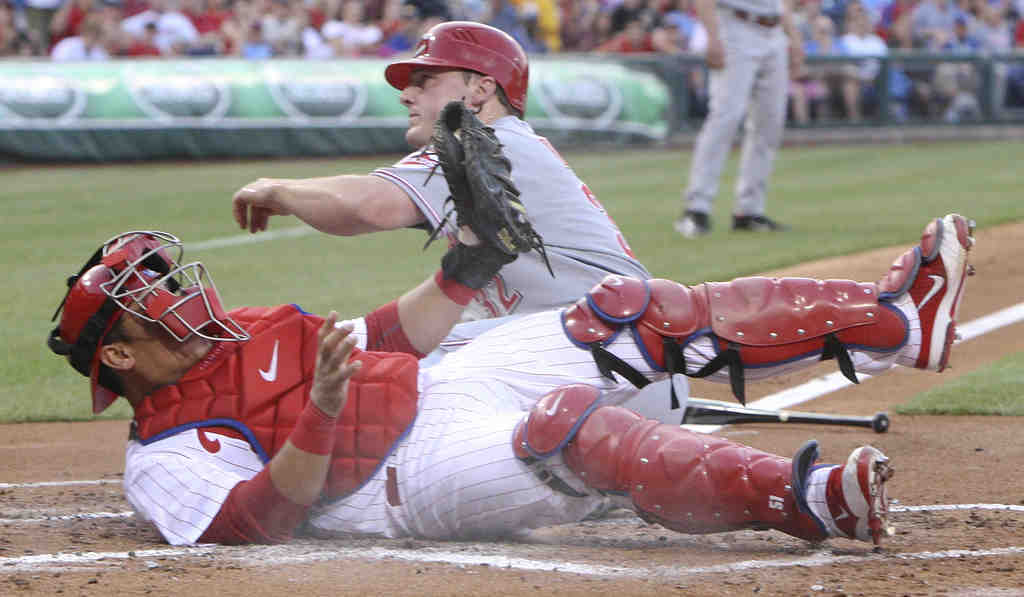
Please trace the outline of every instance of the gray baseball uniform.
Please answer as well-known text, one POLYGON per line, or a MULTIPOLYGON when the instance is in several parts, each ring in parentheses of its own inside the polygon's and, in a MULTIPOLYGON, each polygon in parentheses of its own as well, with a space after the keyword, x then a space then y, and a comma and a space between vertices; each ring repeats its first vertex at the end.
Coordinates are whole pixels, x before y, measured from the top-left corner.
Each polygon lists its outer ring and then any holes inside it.
POLYGON ((720 175, 741 121, 746 115, 746 124, 733 214, 738 215, 764 215, 765 193, 775 157, 783 135, 789 79, 788 72, 787 40, 780 25, 766 26, 757 22, 758 17, 781 17, 783 10, 781 0, 718 0, 717 14, 721 38, 725 51, 725 68, 709 71, 709 113, 697 138, 685 200, 687 210, 709 213, 718 189, 720 175))
MULTIPOLYGON (((478 294, 467 310, 467 318, 471 320, 529 313, 560 307, 576 300, 611 272, 649 279, 650 274, 633 255, 620 230, 592 193, 545 138, 537 135, 527 122, 513 116, 506 116, 491 124, 503 146, 503 151, 512 163, 512 176, 533 225, 543 238, 555 277, 551 277, 537 252, 525 254, 503 269, 495 279, 478 294)), ((393 166, 372 172, 400 186, 423 214, 431 228, 437 227, 443 218, 449 190, 440 168, 431 176, 437 164, 436 156, 430 151, 419 151, 405 157, 393 166)), ((446 233, 454 236, 455 230, 453 217, 446 226, 446 233)))

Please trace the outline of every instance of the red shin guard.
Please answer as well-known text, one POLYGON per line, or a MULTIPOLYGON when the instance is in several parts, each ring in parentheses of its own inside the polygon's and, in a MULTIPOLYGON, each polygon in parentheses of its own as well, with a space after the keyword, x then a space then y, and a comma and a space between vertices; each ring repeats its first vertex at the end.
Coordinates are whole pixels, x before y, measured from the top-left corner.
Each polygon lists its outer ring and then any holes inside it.
MULTIPOLYGON (((588 488, 629 496, 640 517, 680 532, 698 534, 745 529, 775 529, 800 538, 815 541, 826 539, 826 534, 812 517, 798 509, 792 486, 793 461, 711 436, 693 433, 678 426, 661 424, 620 407, 598 405, 599 389, 579 384, 561 387, 541 398, 517 427, 513 439, 516 456, 531 465, 560 453, 566 464, 588 488)), ((554 489, 576 495, 564 481, 547 477, 554 489)))
POLYGON ((699 534, 745 529, 775 529, 796 537, 816 541, 827 538, 811 516, 799 511, 791 489, 792 461, 787 459, 714 437, 694 433, 677 426, 659 424, 620 407, 602 407, 590 414, 563 452, 567 465, 591 487, 601 490, 629 494, 640 517, 680 532, 699 534))

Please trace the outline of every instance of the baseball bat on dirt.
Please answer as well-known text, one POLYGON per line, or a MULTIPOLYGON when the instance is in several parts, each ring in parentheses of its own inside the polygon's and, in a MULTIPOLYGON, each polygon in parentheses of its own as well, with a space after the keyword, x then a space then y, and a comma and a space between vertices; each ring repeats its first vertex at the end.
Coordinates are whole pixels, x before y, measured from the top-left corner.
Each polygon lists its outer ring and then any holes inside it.
POLYGON ((877 433, 884 433, 888 431, 890 423, 888 415, 882 411, 872 416, 851 416, 804 412, 782 411, 750 408, 714 400, 689 398, 681 424, 717 425, 751 423, 805 423, 850 426, 871 428, 877 433))

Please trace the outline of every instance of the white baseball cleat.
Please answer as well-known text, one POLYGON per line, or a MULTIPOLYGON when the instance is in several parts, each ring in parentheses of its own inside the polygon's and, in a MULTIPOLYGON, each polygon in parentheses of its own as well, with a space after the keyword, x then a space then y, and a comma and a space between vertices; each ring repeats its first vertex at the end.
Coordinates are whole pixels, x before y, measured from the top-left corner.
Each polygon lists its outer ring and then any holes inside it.
POLYGON ((956 337, 956 316, 963 297, 966 277, 974 273, 973 267, 967 264, 968 253, 974 244, 974 222, 958 214, 949 214, 943 218, 934 220, 925 227, 919 246, 908 251, 895 261, 886 277, 879 281, 879 299, 893 301, 907 293, 918 312, 921 333, 920 346, 912 365, 918 368, 942 371, 948 364, 950 348, 956 337))
POLYGON ((793 491, 799 508, 814 518, 828 537, 842 537, 880 544, 883 537, 893 536, 894 530, 888 520, 889 506, 885 483, 894 475, 888 458, 879 450, 871 446, 864 446, 854 449, 843 466, 821 465, 811 468, 818 455, 818 443, 811 439, 802 446, 794 457, 793 491))

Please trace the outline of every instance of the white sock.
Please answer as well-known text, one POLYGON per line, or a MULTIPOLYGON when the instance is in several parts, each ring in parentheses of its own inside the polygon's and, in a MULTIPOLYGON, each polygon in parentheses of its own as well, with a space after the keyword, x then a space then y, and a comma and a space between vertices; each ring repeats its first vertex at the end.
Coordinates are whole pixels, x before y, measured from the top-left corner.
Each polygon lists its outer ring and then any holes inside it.
POLYGON ((831 473, 838 466, 825 466, 813 470, 809 473, 806 485, 806 500, 811 511, 825 526, 826 532, 832 537, 838 536, 843 537, 847 536, 836 525, 826 501, 826 492, 828 480, 831 473))

